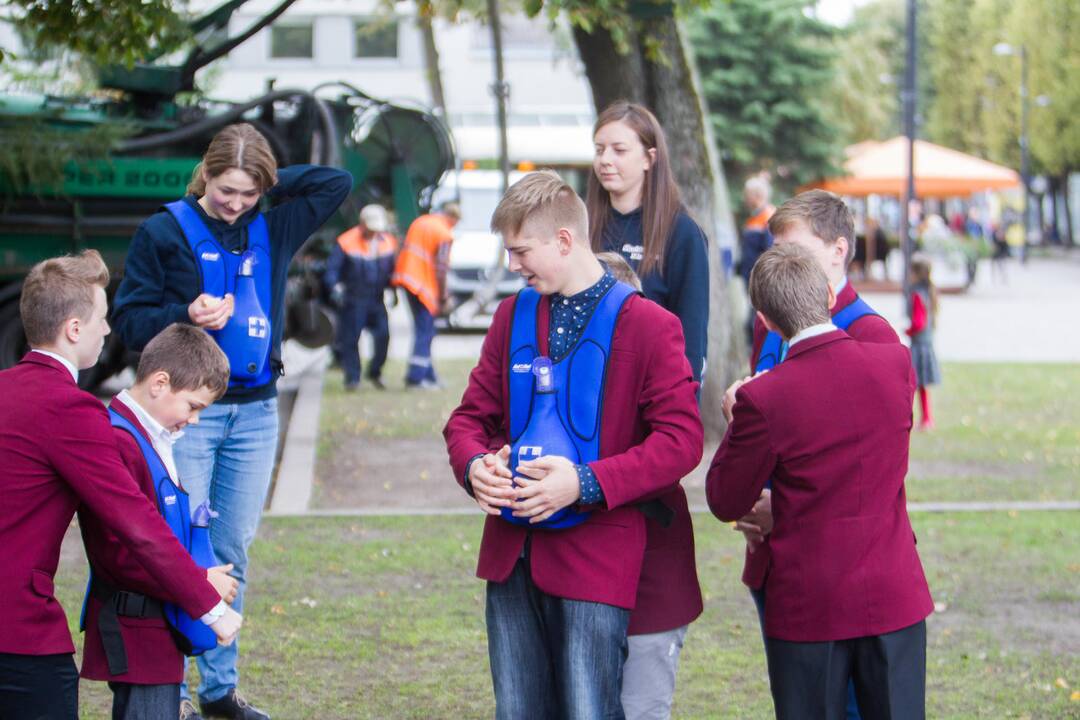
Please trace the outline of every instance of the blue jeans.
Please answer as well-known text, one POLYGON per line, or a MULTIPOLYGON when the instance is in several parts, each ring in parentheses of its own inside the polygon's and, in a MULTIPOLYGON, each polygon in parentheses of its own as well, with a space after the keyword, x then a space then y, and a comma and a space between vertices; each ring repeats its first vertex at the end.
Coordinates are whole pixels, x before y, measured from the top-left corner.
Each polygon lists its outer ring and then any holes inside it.
POLYGON ((520 559, 505 583, 488 582, 486 613, 489 653, 496 703, 496 717, 500 720, 518 720, 558 718, 566 720, 622 720, 624 716, 620 699, 623 666, 628 653, 627 634, 629 611, 606 604, 565 599, 544 594, 532 581, 527 559, 520 559))
MULTIPOLYGON (((202 411, 198 424, 188 426, 173 450, 180 481, 189 494, 193 509, 209 497, 211 508, 220 514, 210 521, 210 536, 219 564, 233 563, 233 574, 239 581, 238 594, 231 607, 242 614, 245 590, 249 546, 255 537, 269 486, 274 463, 278 438, 277 398, 240 404, 215 404, 202 411)), ((196 658, 201 678, 198 692, 201 698, 211 702, 222 697, 238 683, 237 661, 238 647, 235 641, 229 645, 216 647, 196 658)), ((190 697, 185 683, 181 688, 182 698, 190 697)))
MULTIPOLYGON (((757 609, 762 630, 763 641, 765 638, 765 601, 766 593, 763 585, 761 589, 749 589, 757 609)), ((846 720, 861 720, 858 708, 855 694, 854 681, 849 679, 848 686, 848 697, 846 711, 846 720)))
POLYGON ((437 382, 431 358, 431 347, 436 331, 434 323, 434 318, 425 305, 413 293, 405 292, 413 316, 414 332, 414 340, 412 354, 409 359, 406 380, 407 384, 418 384, 424 381, 437 382))
POLYGON ((362 330, 368 329, 373 339, 374 351, 367 375, 371 379, 379 379, 387 357, 389 338, 389 329, 387 312, 381 294, 375 297, 348 298, 341 312, 338 338, 341 364, 346 385, 359 384, 361 372, 361 362, 358 344, 362 330))

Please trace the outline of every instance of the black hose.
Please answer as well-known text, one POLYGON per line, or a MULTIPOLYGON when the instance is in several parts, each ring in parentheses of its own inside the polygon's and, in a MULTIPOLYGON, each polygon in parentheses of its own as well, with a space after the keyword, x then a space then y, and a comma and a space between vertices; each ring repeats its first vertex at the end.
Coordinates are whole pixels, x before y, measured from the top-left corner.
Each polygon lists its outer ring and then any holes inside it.
POLYGON ((243 104, 237 105, 221 114, 215 115, 177 129, 163 133, 121 141, 117 146, 118 152, 140 152, 170 146, 197 137, 240 118, 245 113, 262 104, 288 98, 299 97, 313 97, 305 90, 281 90, 267 94, 243 104))

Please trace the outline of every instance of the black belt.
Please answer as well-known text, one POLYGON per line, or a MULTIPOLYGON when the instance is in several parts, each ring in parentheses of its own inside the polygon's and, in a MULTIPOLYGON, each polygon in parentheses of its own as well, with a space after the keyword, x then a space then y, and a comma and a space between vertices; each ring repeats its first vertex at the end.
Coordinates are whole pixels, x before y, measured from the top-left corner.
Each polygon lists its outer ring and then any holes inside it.
POLYGON ((675 517, 675 511, 660 500, 656 499, 640 503, 636 506, 642 514, 658 523, 665 528, 670 527, 675 517))
POLYGON ((97 623, 110 674, 119 675, 128 673, 128 662, 118 619, 120 616, 133 618, 164 619, 163 605, 160 601, 139 593, 118 590, 103 580, 96 574, 91 572, 90 594, 102 603, 97 623))

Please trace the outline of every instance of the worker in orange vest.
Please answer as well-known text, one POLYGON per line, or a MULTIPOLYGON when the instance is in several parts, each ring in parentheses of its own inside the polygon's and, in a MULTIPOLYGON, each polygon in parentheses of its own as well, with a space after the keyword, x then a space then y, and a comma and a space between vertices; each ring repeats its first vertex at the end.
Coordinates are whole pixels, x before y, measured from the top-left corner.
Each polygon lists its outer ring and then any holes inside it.
POLYGON ((395 286, 404 288, 414 321, 414 343, 405 381, 406 387, 430 389, 441 387, 434 371, 431 356, 431 345, 436 332, 434 321, 444 304, 450 249, 453 239, 452 230, 460 218, 460 209, 456 203, 445 203, 435 212, 418 217, 409 228, 395 267, 392 281, 395 286))
POLYGON ((372 204, 361 208, 358 225, 340 234, 328 260, 324 281, 331 290, 331 299, 338 308, 337 348, 343 370, 345 391, 354 391, 360 384, 361 365, 358 344, 362 330, 367 329, 373 337, 374 353, 366 375, 375 389, 386 389, 381 380, 381 371, 387 357, 389 338, 388 318, 383 296, 390 283, 397 250, 397 240, 389 231, 388 212, 380 205, 372 204))

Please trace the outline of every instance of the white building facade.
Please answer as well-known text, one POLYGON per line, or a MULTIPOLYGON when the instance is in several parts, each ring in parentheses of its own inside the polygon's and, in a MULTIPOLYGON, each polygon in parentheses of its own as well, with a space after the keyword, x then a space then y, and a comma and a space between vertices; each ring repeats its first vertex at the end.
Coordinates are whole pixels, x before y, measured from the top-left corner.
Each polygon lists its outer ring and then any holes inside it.
MULTIPOLYGON (((424 55, 422 34, 412 2, 397 2, 391 12, 377 0, 300 0, 270 26, 266 27, 198 77, 209 96, 237 102, 262 95, 272 79, 275 89, 309 89, 335 81, 344 81, 375 97, 393 102, 431 106, 433 101, 424 55)), ((509 125, 511 160, 560 165, 584 165, 592 155, 591 129, 595 116, 588 84, 567 27, 557 27, 553 32, 546 18, 530 19, 522 15, 505 15, 502 19, 505 76, 509 87, 509 125)), ((460 160, 489 161, 498 156, 495 126, 494 67, 489 26, 464 17, 456 24, 437 19, 434 24, 448 121, 453 130, 460 160)), ((238 35, 277 4, 274 0, 250 0, 230 19, 230 35, 238 35)), ((190 6, 195 13, 213 8, 218 3, 198 0, 190 6)))

